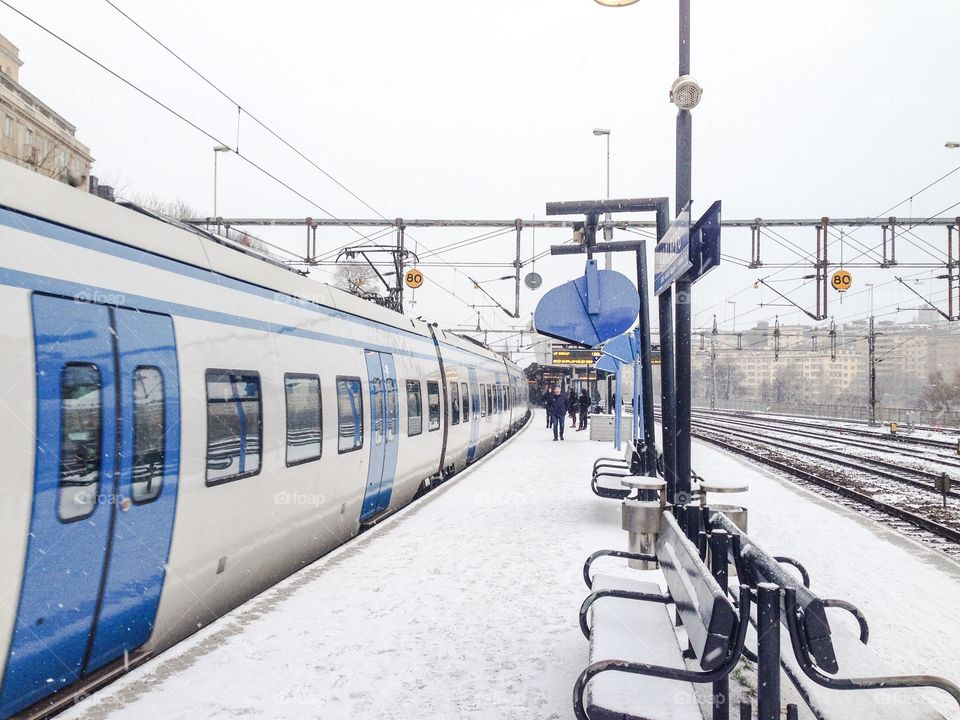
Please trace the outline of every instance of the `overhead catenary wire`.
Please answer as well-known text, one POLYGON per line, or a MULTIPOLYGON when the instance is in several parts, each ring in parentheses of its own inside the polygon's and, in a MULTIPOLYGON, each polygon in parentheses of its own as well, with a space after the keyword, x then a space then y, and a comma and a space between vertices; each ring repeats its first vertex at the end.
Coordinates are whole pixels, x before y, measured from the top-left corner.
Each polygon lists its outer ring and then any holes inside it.
MULTIPOLYGON (((122 75, 80 48, 76 45, 19 9, 6 0, 0 0, 0 3, 39 29, 86 59, 114 78, 218 145, 229 146, 228 143, 122 75)), ((238 157, 259 172, 333 220, 338 222, 364 240, 369 238, 354 227, 348 224, 314 200, 248 156, 240 152, 238 146, 232 150, 238 157)), ((470 303, 438 284, 443 289, 460 302, 469 307, 470 303)), ((369 207, 365 202, 345 187, 348 192, 369 207)), ((386 218, 371 207, 381 218, 386 218)), ((458 272, 455 267, 447 263, 454 271, 458 272)), ((318 167, 321 172, 327 173, 318 167)), ((331 177, 339 185, 341 184, 331 177)))

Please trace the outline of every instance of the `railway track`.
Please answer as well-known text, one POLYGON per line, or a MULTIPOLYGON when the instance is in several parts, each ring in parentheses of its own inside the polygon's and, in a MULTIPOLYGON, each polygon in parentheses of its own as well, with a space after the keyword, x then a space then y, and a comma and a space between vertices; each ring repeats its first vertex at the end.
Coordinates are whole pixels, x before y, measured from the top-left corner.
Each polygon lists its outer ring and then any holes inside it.
MULTIPOLYGON (((871 476, 939 495, 934 486, 934 481, 940 477, 940 473, 931 472, 876 458, 869 458, 831 448, 812 448, 803 442, 764 437, 759 438, 754 434, 733 429, 729 425, 724 426, 695 419, 691 421, 694 427, 719 433, 805 457, 809 457, 871 476)), ((947 496, 960 500, 960 493, 952 490, 947 496)))
MULTIPOLYGON (((908 536, 932 546, 948 555, 960 559, 960 518, 956 510, 943 508, 939 502, 932 501, 911 504, 892 501, 878 497, 879 493, 872 492, 876 483, 851 477, 843 471, 804 461, 785 454, 796 450, 784 450, 771 445, 766 439, 752 437, 745 440, 741 434, 733 439, 729 427, 721 431, 700 426, 691 429, 692 436, 777 470, 805 486, 815 488, 819 493, 840 500, 842 504, 856 506, 861 512, 865 506, 870 516, 908 536)), ((860 469, 868 476, 877 469, 860 469)))
POLYGON ((859 438, 860 436, 849 437, 840 429, 832 434, 826 433, 822 424, 809 426, 805 424, 796 430, 792 424, 752 418, 748 419, 739 416, 717 415, 706 413, 694 413, 697 422, 705 422, 704 415, 712 419, 728 421, 733 418, 737 427, 748 427, 780 434, 802 437, 806 441, 812 439, 821 440, 834 444, 839 444, 870 451, 877 451, 887 454, 894 453, 921 462, 935 462, 941 465, 960 469, 960 460, 952 445, 946 445, 951 451, 927 450, 927 446, 911 447, 906 441, 890 443, 889 436, 873 436, 876 440, 859 438))
MULTIPOLYGON (((850 435, 908 445, 911 444, 939 448, 956 454, 960 448, 957 440, 942 440, 903 434, 882 434, 865 428, 861 429, 847 425, 840 427, 836 426, 837 421, 826 419, 819 421, 807 421, 789 417, 776 417, 764 414, 741 411, 734 411, 695 409, 692 411, 696 415, 711 415, 719 417, 734 417, 738 419, 748 418, 752 420, 765 422, 782 427, 786 426, 808 428, 822 430, 825 423, 833 423, 833 428, 839 435, 850 435)), ((941 432, 956 435, 956 431, 941 431, 941 432)))

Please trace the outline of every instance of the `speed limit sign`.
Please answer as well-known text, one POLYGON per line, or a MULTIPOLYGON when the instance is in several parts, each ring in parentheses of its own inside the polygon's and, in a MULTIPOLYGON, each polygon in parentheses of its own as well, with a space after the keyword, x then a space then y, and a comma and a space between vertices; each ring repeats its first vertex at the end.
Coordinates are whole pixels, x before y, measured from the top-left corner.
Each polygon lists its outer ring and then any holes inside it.
POLYGON ((405 284, 410 288, 414 289, 418 288, 423 284, 424 278, 423 274, 418 270, 414 268, 409 270, 405 275, 405 284))
POLYGON ((847 270, 839 269, 833 273, 831 281, 834 289, 839 292, 846 292, 852 286, 852 276, 847 270))

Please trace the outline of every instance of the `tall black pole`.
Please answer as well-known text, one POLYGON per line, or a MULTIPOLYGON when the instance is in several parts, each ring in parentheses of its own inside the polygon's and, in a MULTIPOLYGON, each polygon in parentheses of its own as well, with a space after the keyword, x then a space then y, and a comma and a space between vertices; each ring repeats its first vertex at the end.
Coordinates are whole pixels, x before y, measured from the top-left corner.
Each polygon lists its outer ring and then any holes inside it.
POLYGON ((672 288, 666 286, 658 297, 659 309, 659 327, 661 351, 661 418, 664 476, 666 486, 668 503, 677 504, 676 491, 676 386, 675 381, 672 288))
MULTIPOLYGON (((676 503, 685 504, 690 500, 691 473, 690 420, 691 398, 691 283, 687 280, 679 280, 675 285, 676 302, 675 313, 676 430, 676 503)), ((692 134, 692 117, 690 111, 682 109, 678 111, 676 126, 676 209, 678 214, 691 199, 692 134)), ((679 0, 679 76, 690 75, 690 0, 679 0)))
POLYGON ((652 360, 649 312, 649 292, 646 262, 646 241, 641 241, 641 246, 636 252, 637 274, 639 301, 639 318, 641 369, 641 377, 643 421, 643 435, 646 451, 648 476, 656 476, 656 444, 653 405, 652 360))

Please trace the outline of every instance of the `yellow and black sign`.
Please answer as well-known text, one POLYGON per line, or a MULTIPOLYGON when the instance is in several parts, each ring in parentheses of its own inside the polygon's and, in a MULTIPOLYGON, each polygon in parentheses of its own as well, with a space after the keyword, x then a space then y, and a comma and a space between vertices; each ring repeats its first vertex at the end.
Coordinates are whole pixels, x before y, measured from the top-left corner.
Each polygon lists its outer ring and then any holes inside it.
POLYGON ((405 284, 410 288, 415 289, 419 288, 423 284, 424 278, 422 272, 415 268, 414 268, 407 271, 405 275, 405 284))
POLYGON ((852 276, 847 270, 839 269, 832 274, 831 282, 834 289, 838 292, 846 292, 852 286, 852 276))
POLYGON ((586 348, 566 347, 555 347, 552 351, 552 365, 580 366, 592 366, 601 355, 601 351, 586 348))

